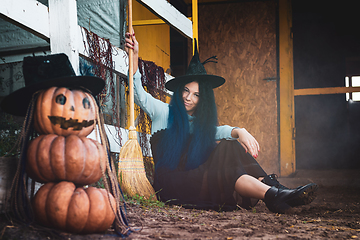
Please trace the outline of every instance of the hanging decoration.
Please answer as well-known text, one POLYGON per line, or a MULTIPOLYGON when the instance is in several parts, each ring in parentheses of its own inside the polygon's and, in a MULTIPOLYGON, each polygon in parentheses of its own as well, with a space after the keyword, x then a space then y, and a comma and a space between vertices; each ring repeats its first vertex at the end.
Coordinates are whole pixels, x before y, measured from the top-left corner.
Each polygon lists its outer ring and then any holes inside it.
POLYGON ((110 124, 116 127, 118 131, 119 146, 122 146, 122 140, 120 130, 120 111, 117 104, 118 98, 116 95, 116 88, 120 86, 116 86, 114 76, 114 63, 112 58, 113 52, 113 47, 108 39, 105 39, 100 37, 94 33, 89 31, 85 28, 81 28, 85 31, 85 37, 87 41, 87 44, 84 44, 86 50, 91 61, 92 68, 90 72, 96 76, 106 80, 106 83, 104 88, 97 96, 102 112, 105 113, 108 118, 105 117, 106 123, 110 124))
MULTIPOLYGON (((164 102, 166 101, 167 94, 165 91, 165 76, 164 69, 161 67, 156 65, 154 62, 143 60, 139 58, 138 67, 139 65, 139 70, 142 76, 141 78, 143 87, 154 97, 164 102)), ((151 134, 151 119, 143 110, 138 107, 140 112, 138 118, 138 127, 140 131, 139 138, 140 145, 143 151, 145 169, 148 177, 153 182, 154 164, 152 158, 150 158, 150 145, 148 142, 147 134, 151 134)))

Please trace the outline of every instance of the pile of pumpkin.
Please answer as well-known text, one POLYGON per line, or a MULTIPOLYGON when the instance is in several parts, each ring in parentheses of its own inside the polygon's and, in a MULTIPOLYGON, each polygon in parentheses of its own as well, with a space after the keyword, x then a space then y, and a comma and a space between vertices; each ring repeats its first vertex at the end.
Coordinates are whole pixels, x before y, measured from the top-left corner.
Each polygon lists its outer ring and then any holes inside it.
POLYGON ((28 175, 37 182, 44 183, 37 192, 32 201, 32 205, 36 220, 42 225, 68 232, 77 233, 87 233, 102 232, 108 229, 115 219, 116 203, 114 197, 104 189, 92 187, 83 187, 98 182, 103 175, 107 159, 105 149, 100 143, 87 137, 94 130, 95 112, 94 105, 89 94, 80 90, 72 90, 62 87, 52 87, 39 93, 34 114, 34 128, 40 135, 30 142, 27 151, 27 159, 26 170, 28 175))

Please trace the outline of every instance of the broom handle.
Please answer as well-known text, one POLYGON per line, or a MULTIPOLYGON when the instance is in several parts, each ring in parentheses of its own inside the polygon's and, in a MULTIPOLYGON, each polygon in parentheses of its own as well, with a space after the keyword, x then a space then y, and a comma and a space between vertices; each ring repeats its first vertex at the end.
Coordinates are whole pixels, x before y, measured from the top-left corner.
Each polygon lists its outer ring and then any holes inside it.
MULTIPOLYGON (((129 51, 129 96, 130 116, 130 125, 129 130, 136 130, 134 123, 134 95, 133 76, 133 49, 130 48, 129 51)), ((130 34, 133 34, 132 19, 132 0, 128 0, 128 29, 130 34)))

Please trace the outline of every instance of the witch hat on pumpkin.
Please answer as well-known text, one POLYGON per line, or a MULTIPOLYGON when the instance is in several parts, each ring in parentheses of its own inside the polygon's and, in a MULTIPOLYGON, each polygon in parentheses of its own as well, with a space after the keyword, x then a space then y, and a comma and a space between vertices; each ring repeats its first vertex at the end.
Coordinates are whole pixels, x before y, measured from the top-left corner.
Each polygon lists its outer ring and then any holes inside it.
POLYGON ((56 87, 66 87, 72 89, 81 89, 89 92, 95 96, 102 90, 105 85, 104 80, 98 77, 92 76, 76 76, 76 75, 66 54, 60 53, 62 54, 56 54, 41 56, 29 57, 25 57, 23 61, 23 73, 25 81, 25 87, 19 89, 6 96, 2 101, 0 105, 3 111, 13 115, 21 116, 25 116, 29 104, 34 93, 40 90, 55 86, 56 87))
POLYGON ((194 81, 203 81, 211 85, 213 87, 211 88, 216 88, 220 86, 225 83, 225 79, 222 77, 214 75, 207 74, 207 73, 203 65, 206 63, 212 61, 209 59, 215 58, 216 60, 216 56, 209 58, 202 63, 200 61, 197 46, 197 42, 195 38, 195 49, 194 54, 189 64, 186 74, 182 76, 176 77, 168 81, 165 85, 165 87, 169 90, 174 92, 178 86, 184 83, 188 83, 194 81))

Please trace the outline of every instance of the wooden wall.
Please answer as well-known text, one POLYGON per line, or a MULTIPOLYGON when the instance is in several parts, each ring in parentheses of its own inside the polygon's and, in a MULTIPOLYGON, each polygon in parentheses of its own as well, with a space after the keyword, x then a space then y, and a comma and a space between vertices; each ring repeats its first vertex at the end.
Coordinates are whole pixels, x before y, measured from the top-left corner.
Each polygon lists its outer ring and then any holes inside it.
MULTIPOLYGON (((152 25, 134 26, 135 34, 140 46, 139 53, 139 57, 145 60, 155 62, 159 66, 163 67, 165 71, 170 67, 170 26, 166 24, 158 24, 156 25, 152 25)), ((133 1, 133 21, 142 20, 149 20, 158 19, 158 17, 156 16, 138 2, 133 1)))
MULTIPOLYGON (((226 80, 226 84, 215 90, 219 119, 219 123, 246 128, 259 142, 261 151, 257 159, 266 172, 279 174, 278 126, 277 89, 277 82, 264 80, 268 78, 276 78, 277 74, 276 45, 276 1, 253 1, 248 2, 224 3, 199 5, 199 48, 200 60, 203 61, 210 56, 217 55, 218 64, 210 63, 204 65, 208 73, 223 76, 226 80)), ((192 52, 187 55, 192 57, 192 52)))

